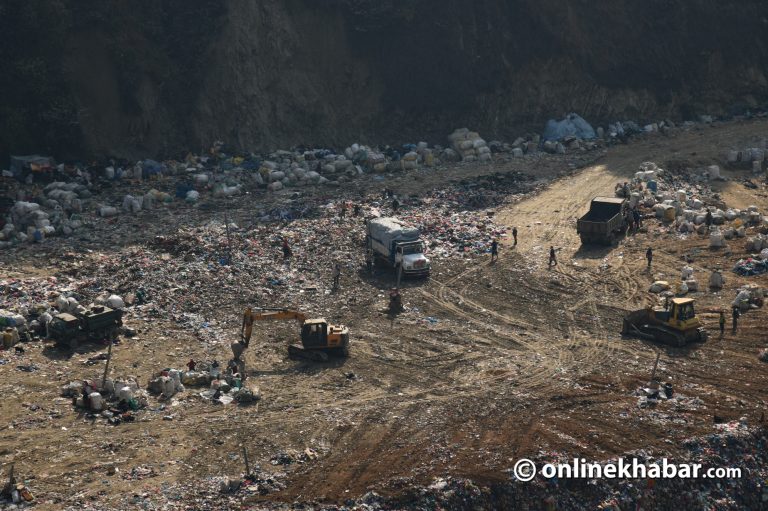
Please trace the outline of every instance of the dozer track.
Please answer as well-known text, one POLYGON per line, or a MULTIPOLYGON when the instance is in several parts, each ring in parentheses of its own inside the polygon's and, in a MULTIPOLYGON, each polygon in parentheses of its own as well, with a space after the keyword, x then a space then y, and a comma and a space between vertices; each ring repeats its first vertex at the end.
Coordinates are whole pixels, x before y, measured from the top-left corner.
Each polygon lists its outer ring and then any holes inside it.
POLYGON ((307 350, 300 346, 290 345, 288 348, 289 358, 296 360, 306 360, 318 362, 326 362, 329 358, 326 352, 319 350, 307 350))
POLYGON ((635 325, 631 325, 628 333, 631 335, 634 333, 641 337, 672 346, 679 347, 683 347, 687 344, 686 339, 684 334, 662 326, 649 324, 645 324, 635 325))

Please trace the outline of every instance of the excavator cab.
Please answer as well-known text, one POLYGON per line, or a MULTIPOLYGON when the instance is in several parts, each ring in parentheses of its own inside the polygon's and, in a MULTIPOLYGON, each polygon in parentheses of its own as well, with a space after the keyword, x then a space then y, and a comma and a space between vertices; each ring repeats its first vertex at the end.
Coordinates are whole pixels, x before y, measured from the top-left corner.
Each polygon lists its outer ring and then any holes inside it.
POLYGON ((327 347, 328 343, 327 344, 328 325, 326 321, 321 319, 307 319, 302 326, 301 335, 302 346, 309 349, 316 348, 322 348, 327 347))

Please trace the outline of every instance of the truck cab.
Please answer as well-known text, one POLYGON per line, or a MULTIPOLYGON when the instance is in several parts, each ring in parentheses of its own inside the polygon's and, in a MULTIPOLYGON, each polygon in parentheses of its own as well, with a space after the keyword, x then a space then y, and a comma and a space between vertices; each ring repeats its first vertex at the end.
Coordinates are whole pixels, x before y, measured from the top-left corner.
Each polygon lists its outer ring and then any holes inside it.
POLYGON ((403 271, 406 275, 425 275, 429 273, 430 267, 430 261, 424 254, 424 244, 420 241, 414 242, 395 242, 395 265, 402 265, 403 271))

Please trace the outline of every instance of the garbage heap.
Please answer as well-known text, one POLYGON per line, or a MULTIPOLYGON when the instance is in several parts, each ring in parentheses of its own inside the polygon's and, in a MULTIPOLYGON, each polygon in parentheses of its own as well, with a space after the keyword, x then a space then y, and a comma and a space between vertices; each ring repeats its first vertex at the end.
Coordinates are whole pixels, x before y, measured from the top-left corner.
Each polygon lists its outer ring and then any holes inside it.
POLYGON ((148 406, 148 395, 146 391, 140 389, 138 383, 132 379, 110 379, 93 378, 93 379, 71 382, 61 388, 62 397, 72 398, 74 406, 85 409, 88 413, 105 418, 109 424, 117 425, 123 422, 133 422, 136 418, 136 412, 148 406))
POLYGON ((57 234, 69 235, 84 226, 81 214, 83 210, 83 200, 89 199, 92 195, 87 186, 74 182, 69 183, 59 182, 52 182, 44 188, 43 196, 32 201, 19 200, 14 203, 7 222, 0 231, 0 248, 10 246, 13 241, 42 241, 45 237, 57 234))
POLYGON ((241 404, 248 404, 256 402, 261 398, 258 388, 244 382, 241 373, 243 368, 233 361, 224 373, 215 360, 210 362, 198 362, 187 371, 168 368, 162 370, 155 374, 149 383, 148 389, 151 393, 159 395, 161 399, 169 399, 177 393, 185 390, 185 385, 190 387, 209 386, 209 388, 199 393, 201 398, 222 404, 234 402, 241 404))
MULTIPOLYGON (((768 217, 764 217, 755 205, 743 210, 731 208, 724 210, 714 204, 722 204, 714 195, 707 183, 711 176, 719 176, 719 167, 713 166, 682 179, 669 173, 652 162, 646 162, 641 165, 632 182, 628 184, 630 192, 629 201, 631 209, 637 207, 650 211, 673 231, 681 234, 696 233, 703 235, 709 234, 711 247, 724 247, 726 240, 746 237, 748 226, 768 226, 768 217), (711 215, 711 225, 707 225, 707 214, 711 215)), ((617 195, 622 194, 623 185, 617 184, 617 195)))

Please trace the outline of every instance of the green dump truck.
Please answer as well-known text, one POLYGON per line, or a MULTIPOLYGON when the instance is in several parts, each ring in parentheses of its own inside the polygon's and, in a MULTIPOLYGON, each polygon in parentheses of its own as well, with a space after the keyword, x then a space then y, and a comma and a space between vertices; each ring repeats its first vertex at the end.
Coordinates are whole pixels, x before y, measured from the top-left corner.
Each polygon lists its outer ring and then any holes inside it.
POLYGON ((55 341, 57 345, 73 350, 77 348, 81 342, 92 340, 115 340, 119 329, 122 324, 122 311, 103 306, 93 306, 81 313, 77 314, 61 313, 54 316, 48 327, 48 336, 55 341))

